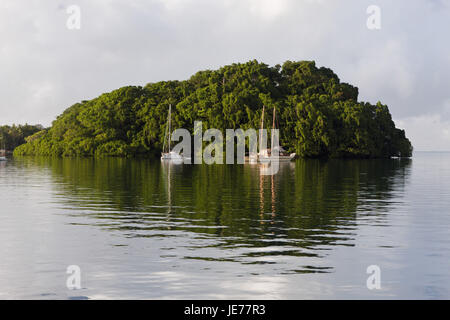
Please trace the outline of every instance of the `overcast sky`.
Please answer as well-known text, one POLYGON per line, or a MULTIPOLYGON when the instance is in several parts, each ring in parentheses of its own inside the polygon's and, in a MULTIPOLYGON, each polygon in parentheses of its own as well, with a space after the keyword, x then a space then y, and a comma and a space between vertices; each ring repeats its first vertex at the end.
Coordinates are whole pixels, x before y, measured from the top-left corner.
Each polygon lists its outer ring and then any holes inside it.
POLYGON ((317 65, 329 67, 336 72, 340 79, 358 87, 361 100, 373 103, 380 101, 388 105, 397 126, 405 129, 416 150, 450 150, 450 0, 377 1, 353 0, 98 0, 76 1, 0 0, 0 124, 25 123, 48 125, 69 106, 82 100, 90 99, 125 85, 141 85, 162 80, 187 79, 198 70, 213 69, 235 62, 244 62, 254 59, 272 65, 289 60, 315 60, 317 65), (70 5, 78 5, 81 11, 81 29, 67 29, 66 23, 70 15, 66 10, 70 5), (369 5, 377 5, 381 11, 381 30, 370 30, 367 26, 369 5))

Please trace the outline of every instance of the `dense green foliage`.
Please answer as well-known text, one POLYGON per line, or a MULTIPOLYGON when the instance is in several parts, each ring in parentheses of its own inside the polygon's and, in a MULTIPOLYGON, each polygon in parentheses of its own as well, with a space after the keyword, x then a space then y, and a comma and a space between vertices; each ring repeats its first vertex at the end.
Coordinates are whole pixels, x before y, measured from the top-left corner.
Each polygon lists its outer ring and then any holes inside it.
POLYGON ((7 126, 9 125, 0 126, 0 149, 4 148, 7 150, 13 150, 17 147, 25 143, 26 142, 31 141, 29 137, 37 133, 38 132, 43 130, 43 127, 40 125, 30 125, 27 124, 23 125, 17 125, 7 126))
MULTIPOLYGON (((173 105, 173 128, 181 127, 192 131, 194 120, 203 121, 204 128, 216 128, 224 131, 228 128, 259 129, 263 104, 269 112, 276 106, 281 142, 285 148, 304 157, 370 157, 411 156, 412 147, 403 130, 396 129, 387 106, 380 103, 374 105, 358 101, 358 89, 339 80, 332 70, 325 68, 317 68, 313 61, 289 62, 272 67, 254 60, 244 64, 233 64, 214 71, 200 71, 185 81, 171 81, 151 83, 143 87, 129 86, 102 95, 92 100, 78 103, 69 108, 55 120, 51 128, 15 150, 15 155, 98 156, 132 156, 144 154, 155 154, 161 151, 169 103, 173 105)), ((271 127, 271 115, 267 113, 265 127, 271 127)))

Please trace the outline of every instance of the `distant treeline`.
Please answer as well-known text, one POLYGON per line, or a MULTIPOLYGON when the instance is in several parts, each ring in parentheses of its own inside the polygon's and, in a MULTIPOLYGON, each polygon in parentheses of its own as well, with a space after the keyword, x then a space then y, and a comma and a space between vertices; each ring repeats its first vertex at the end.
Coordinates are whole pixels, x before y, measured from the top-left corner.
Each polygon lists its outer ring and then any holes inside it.
POLYGON ((9 151, 13 151, 18 146, 30 141, 29 137, 36 133, 41 131, 44 129, 42 125, 30 125, 26 124, 24 125, 11 125, 13 126, 6 125, 0 126, 0 149, 4 148, 9 151))
POLYGON ((329 68, 317 68, 314 61, 287 62, 273 67, 254 61, 242 64, 233 64, 214 71, 201 71, 184 81, 167 81, 148 84, 144 87, 132 86, 124 87, 90 100, 75 104, 63 112, 48 130, 37 132, 27 143, 15 149, 15 155, 76 156, 133 156, 159 153, 162 147, 169 104, 173 107, 173 128, 186 128, 192 132, 195 120, 203 121, 204 128, 231 129, 259 128, 263 104, 266 108, 265 127, 271 128, 271 110, 276 106, 281 142, 284 148, 303 157, 370 157, 411 156, 412 147, 403 130, 397 129, 386 106, 379 102, 375 105, 365 102, 358 102, 358 88, 342 82, 329 68))

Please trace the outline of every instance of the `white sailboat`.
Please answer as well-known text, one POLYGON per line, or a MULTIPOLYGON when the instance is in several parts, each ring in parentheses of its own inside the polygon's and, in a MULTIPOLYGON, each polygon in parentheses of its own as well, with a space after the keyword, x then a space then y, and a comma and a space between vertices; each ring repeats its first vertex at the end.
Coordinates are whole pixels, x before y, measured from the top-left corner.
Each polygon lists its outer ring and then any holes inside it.
POLYGON ((4 140, 4 136, 2 136, 2 147, 3 147, 0 151, 0 161, 7 161, 6 154, 6 145, 4 140))
MULTIPOLYGON (((250 161, 253 162, 257 159, 261 162, 268 162, 272 160, 281 162, 285 162, 290 161, 294 159, 297 153, 289 153, 281 146, 274 146, 274 133, 272 130, 271 144, 271 148, 263 149, 262 144, 262 132, 260 132, 260 147, 259 151, 257 155, 250 155, 250 161), (272 150, 278 151, 278 157, 272 157, 272 150)), ((276 110, 274 106, 273 113, 273 122, 272 129, 276 129, 276 110)), ((263 105, 263 110, 261 124, 261 130, 264 126, 264 112, 265 108, 263 105)))
POLYGON ((169 161, 182 162, 185 160, 190 160, 190 158, 179 154, 171 150, 171 105, 169 105, 169 108, 168 119, 166 127, 164 140, 163 149, 161 156, 161 160, 164 161, 169 161))

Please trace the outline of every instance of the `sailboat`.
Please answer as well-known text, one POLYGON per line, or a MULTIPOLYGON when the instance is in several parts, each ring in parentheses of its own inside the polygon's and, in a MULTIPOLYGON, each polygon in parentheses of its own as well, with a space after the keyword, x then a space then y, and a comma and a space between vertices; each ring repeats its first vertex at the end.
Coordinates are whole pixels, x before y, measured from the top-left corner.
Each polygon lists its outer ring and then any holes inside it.
POLYGON ((171 105, 170 103, 169 108, 168 119, 166 127, 164 140, 163 149, 161 156, 161 160, 164 161, 171 161, 182 162, 185 160, 190 160, 190 158, 189 157, 185 157, 173 151, 171 151, 171 133, 172 135, 171 126, 171 105))
MULTIPOLYGON (((269 150, 268 148, 264 149, 262 147, 262 130, 260 133, 260 149, 258 154, 256 155, 258 160, 261 162, 267 162, 271 160, 274 160, 282 162, 290 161, 294 159, 297 153, 289 153, 281 146, 274 146, 274 134, 273 130, 272 131, 271 143, 271 147, 269 150), (271 158, 272 150, 278 151, 278 157, 271 158)), ((272 130, 276 128, 276 109, 274 106, 273 113, 273 121, 272 130)), ((264 114, 265 106, 263 106, 263 110, 261 124, 261 129, 263 129, 264 123, 264 114)), ((252 156, 250 158, 251 161, 255 159, 255 155, 252 156)))
POLYGON ((2 141, 3 149, 0 150, 0 161, 7 161, 6 156, 6 149, 5 144, 4 137, 2 137, 2 141))

